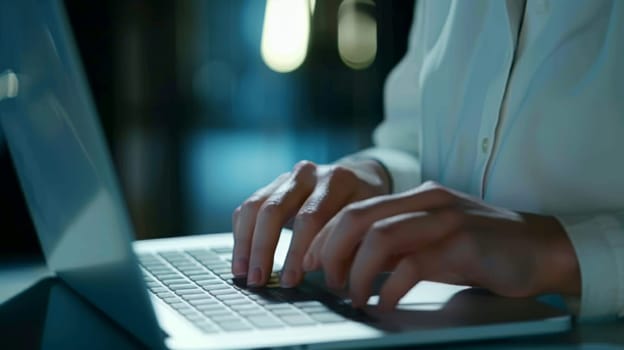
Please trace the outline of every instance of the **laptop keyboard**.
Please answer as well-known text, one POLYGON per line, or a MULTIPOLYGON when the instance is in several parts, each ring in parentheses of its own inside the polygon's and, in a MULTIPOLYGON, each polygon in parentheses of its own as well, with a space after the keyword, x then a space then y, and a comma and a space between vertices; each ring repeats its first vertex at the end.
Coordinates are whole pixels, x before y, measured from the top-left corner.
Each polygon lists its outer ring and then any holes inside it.
POLYGON ((229 258, 231 254, 231 248, 214 248, 212 249, 195 249, 183 251, 165 251, 155 254, 139 254, 139 260, 143 271, 146 284, 150 292, 181 314, 204 333, 247 331, 255 329, 275 329, 289 327, 311 326, 330 323, 346 322, 346 318, 312 296, 297 289, 279 289, 278 277, 274 272, 266 288, 247 289, 243 280, 235 278, 231 273, 229 258))

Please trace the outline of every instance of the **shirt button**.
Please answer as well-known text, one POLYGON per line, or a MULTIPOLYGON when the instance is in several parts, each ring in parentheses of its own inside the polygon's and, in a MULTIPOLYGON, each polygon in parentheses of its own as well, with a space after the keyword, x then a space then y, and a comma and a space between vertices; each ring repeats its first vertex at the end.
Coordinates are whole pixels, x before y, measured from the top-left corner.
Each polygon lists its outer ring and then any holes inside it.
POLYGON ((487 153, 489 149, 489 138, 485 137, 487 138, 483 138, 481 144, 481 149, 483 153, 487 153))

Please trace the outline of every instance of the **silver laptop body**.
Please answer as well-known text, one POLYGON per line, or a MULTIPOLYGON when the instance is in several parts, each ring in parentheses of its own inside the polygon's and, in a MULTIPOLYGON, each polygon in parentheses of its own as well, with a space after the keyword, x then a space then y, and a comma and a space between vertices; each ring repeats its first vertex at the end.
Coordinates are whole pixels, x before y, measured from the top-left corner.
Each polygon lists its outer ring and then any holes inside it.
MULTIPOLYGON (((499 298, 477 289, 424 282, 415 287, 402 301, 398 311, 387 314, 377 314, 374 307, 353 311, 339 294, 327 292, 313 274, 302 287, 290 291, 274 287, 249 291, 229 274, 229 261, 232 233, 132 242, 133 232, 72 39, 64 11, 58 0, 23 0, 18 2, 2 1, 0 17, 0 120, 49 268, 72 288, 151 348, 208 349, 306 346, 311 348, 374 347, 404 344, 418 344, 561 332, 570 328, 570 316, 534 300, 499 298)), ((283 260, 291 233, 284 230, 276 256, 276 270, 283 260)))

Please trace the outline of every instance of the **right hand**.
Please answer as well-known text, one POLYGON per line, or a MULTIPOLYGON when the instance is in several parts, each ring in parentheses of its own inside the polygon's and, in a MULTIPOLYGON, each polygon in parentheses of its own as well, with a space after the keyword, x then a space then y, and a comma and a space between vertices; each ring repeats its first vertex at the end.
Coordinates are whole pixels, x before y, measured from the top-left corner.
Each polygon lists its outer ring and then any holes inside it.
POLYGON ((349 203, 388 193, 389 189, 388 176, 380 164, 373 160, 358 160, 338 165, 317 165, 308 161, 299 162, 291 172, 283 174, 267 186, 257 191, 240 205, 233 214, 234 248, 232 262, 232 273, 238 277, 247 276, 247 283, 251 286, 262 286, 267 282, 272 270, 274 254, 282 227, 290 220, 294 218, 293 235, 281 275, 281 286, 292 287, 298 284, 303 278, 302 262, 310 244, 315 236, 330 219, 349 203))

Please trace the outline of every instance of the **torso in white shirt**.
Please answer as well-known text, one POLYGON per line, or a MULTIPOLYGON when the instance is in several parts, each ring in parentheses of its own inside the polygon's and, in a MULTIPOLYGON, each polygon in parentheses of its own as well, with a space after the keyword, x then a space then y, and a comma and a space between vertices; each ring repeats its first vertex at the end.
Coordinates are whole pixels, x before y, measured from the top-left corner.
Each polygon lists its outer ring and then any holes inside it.
POLYGON ((435 1, 421 1, 416 12, 417 20, 410 38, 410 48, 406 56, 389 77, 386 87, 386 119, 411 120, 421 166, 422 180, 433 180, 514 210, 553 214, 587 213, 624 208, 624 25, 624 1, 553 0, 520 2, 516 1, 435 1))

